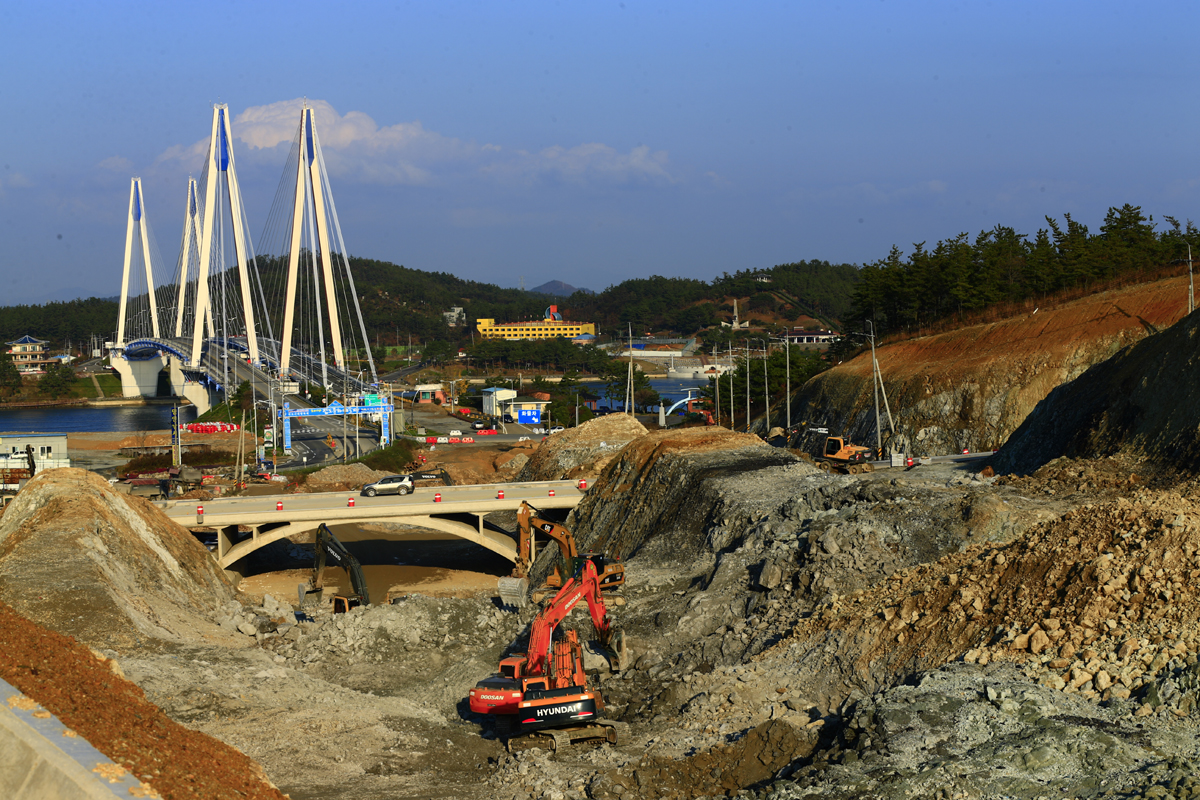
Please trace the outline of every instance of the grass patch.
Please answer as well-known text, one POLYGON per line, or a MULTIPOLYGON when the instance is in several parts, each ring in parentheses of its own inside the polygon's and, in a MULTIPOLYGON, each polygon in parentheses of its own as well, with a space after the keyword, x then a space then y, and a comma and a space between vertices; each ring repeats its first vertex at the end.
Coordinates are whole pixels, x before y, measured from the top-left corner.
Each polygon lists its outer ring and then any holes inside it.
MULTIPOLYGON (((170 453, 139 456, 130 460, 119 471, 122 477, 134 474, 164 471, 172 467, 172 458, 170 453)), ((182 458, 184 465, 200 468, 210 467, 233 466, 236 460, 235 454, 224 451, 194 451, 182 453, 182 458)))
POLYGON ((415 461, 415 448, 413 443, 406 439, 400 439, 395 441, 387 447, 372 452, 357 460, 374 470, 395 473, 402 472, 415 461))

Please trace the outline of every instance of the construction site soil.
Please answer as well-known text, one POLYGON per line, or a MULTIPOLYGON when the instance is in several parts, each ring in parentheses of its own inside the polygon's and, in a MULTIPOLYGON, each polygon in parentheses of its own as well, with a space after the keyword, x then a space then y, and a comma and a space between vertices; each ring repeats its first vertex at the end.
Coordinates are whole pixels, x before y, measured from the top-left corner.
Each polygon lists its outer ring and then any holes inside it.
MULTIPOLYGON (((1024 433, 993 458, 839 476, 821 472, 789 451, 720 428, 650 431, 607 417, 549 438, 515 473, 523 480, 589 475, 589 493, 565 521, 583 545, 621 556, 626 564, 625 605, 610 609, 633 651, 618 673, 591 648, 584 659, 604 690, 607 717, 629 725, 629 741, 559 750, 507 748, 490 721, 470 712, 465 695, 504 655, 524 648, 535 605, 516 612, 499 606, 491 580, 507 565, 464 561, 464 550, 445 549, 434 592, 414 581, 384 602, 336 615, 320 604, 298 619, 294 589, 312 546, 303 539, 287 543, 235 591, 190 534, 168 522, 151 506, 79 471, 51 471, 30 482, 0 520, 0 598, 32 622, 5 624, 5 638, 37 639, 25 657, 0 656, 5 678, 57 714, 56 696, 143 696, 181 730, 237 749, 217 758, 237 777, 210 777, 224 790, 253 785, 254 763, 293 800, 359 798, 782 798, 1200 797, 1200 592, 1200 478, 1170 454, 1190 451, 1198 427, 1154 404, 1168 349, 1075 377, 1086 392, 1142 404, 1143 414, 1084 415, 1069 441, 1101 443, 1103 450, 1030 456, 1024 433), (1165 420, 1173 432, 1165 441, 1117 433, 1141 419, 1165 420), (61 659, 32 681, 28 661, 38 656, 61 659), (479 591, 450 589, 463 566, 479 591), (33 624, 75 637, 107 659, 33 624), (86 667, 110 685, 87 683, 86 667)), ((168 779, 152 756, 131 766, 161 796, 183 796, 190 784, 168 779)), ((1071 388, 1049 396, 1030 419, 1070 420, 1071 388)), ((149 750, 154 737, 133 723, 118 725, 121 737, 149 750)), ((548 572, 557 554, 547 547, 533 566, 533 583, 548 572)), ((563 625, 595 638, 586 614, 575 613, 563 625)), ((1188 358, 1171 381, 1200 381, 1188 358)), ((1186 322, 1157 336, 1192 337, 1186 322)), ((431 560, 446 540, 429 539, 431 560)), ((407 557, 424 546, 412 535, 407 557)), ((85 736, 84 721, 63 718, 85 736)))

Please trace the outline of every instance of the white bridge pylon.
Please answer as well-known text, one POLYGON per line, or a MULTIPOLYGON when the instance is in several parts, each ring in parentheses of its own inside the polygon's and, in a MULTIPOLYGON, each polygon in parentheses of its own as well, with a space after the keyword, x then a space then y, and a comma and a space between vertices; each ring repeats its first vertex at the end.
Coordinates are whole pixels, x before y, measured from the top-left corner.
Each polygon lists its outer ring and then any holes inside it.
POLYGON ((120 300, 117 339, 117 347, 124 347, 126 342, 128 301, 130 294, 130 284, 131 272, 135 254, 134 245, 137 239, 145 271, 145 283, 152 329, 151 331, 134 331, 135 336, 151 333, 156 339, 160 334, 157 303, 155 301, 155 281, 153 273, 149 236, 144 208, 144 200, 140 177, 133 177, 131 183, 120 300))
MULTIPOLYGON (((375 368, 355 287, 319 140, 313 120, 313 110, 305 103, 302 109, 297 137, 298 149, 296 180, 291 223, 279 373, 282 380, 289 377, 296 317, 297 291, 302 254, 314 260, 310 264, 314 280, 313 290, 317 328, 313 343, 317 346, 322 370, 322 383, 328 386, 323 315, 327 317, 334 366, 343 371, 347 369, 344 334, 356 339, 352 329, 343 332, 336 284, 335 255, 340 259, 348 290, 342 293, 346 300, 353 303, 353 310, 370 367, 372 381, 376 379, 375 368), (316 276, 320 272, 325 304, 325 315, 322 311, 316 276), (301 247, 307 231, 307 247, 301 247)), ((347 305, 344 315, 349 315, 351 308, 347 305)))
MULTIPOLYGON (((199 245, 199 270, 194 311, 190 366, 198 367, 203 354, 202 347, 206 327, 213 338, 229 332, 216 330, 211 304, 210 280, 215 249, 220 258, 221 246, 214 248, 215 226, 224 223, 218 206, 220 185, 223 177, 233 233, 244 329, 252 363, 260 363, 248 266, 247 232, 232 146, 232 138, 227 104, 214 105, 211 134, 205 170, 207 174, 204 207, 198 220, 201 230, 199 245)), ((189 205, 189 223, 194 219, 189 205)), ((217 270, 223 270, 225 265, 219 262, 217 270)), ((188 263, 184 259, 182 269, 186 269, 188 263)))

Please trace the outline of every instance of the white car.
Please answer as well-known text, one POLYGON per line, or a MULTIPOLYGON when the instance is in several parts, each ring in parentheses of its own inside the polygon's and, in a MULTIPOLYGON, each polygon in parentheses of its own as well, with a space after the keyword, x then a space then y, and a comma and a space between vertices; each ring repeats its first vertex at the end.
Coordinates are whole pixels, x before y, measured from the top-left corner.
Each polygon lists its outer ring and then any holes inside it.
POLYGON ((548 433, 553 434, 561 432, 566 429, 562 426, 554 426, 548 429, 548 433))
POLYGON ((463 435, 461 430, 451 430, 449 433, 450 436, 457 436, 461 437, 463 435))

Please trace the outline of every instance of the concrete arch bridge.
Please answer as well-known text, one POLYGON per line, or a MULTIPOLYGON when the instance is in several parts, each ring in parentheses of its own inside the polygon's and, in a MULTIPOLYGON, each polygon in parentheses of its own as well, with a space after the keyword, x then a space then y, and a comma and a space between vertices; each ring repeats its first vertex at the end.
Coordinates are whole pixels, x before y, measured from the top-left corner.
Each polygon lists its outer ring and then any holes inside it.
POLYGON ((510 534, 485 523, 485 515, 500 511, 515 511, 523 500, 541 509, 574 508, 585 494, 574 480, 556 481, 419 488, 410 496, 361 497, 357 492, 320 493, 221 499, 207 501, 171 500, 158 504, 172 520, 187 528, 214 528, 217 532, 217 548, 213 555, 223 569, 229 569, 248 554, 294 534, 315 531, 320 524, 373 523, 388 522, 401 523, 443 532, 471 541, 515 562, 517 557, 517 543, 510 534), (203 516, 197 515, 197 507, 203 507, 203 516), (434 498, 438 492, 443 497, 439 503, 434 498), (239 531, 250 528, 249 537, 239 531))

